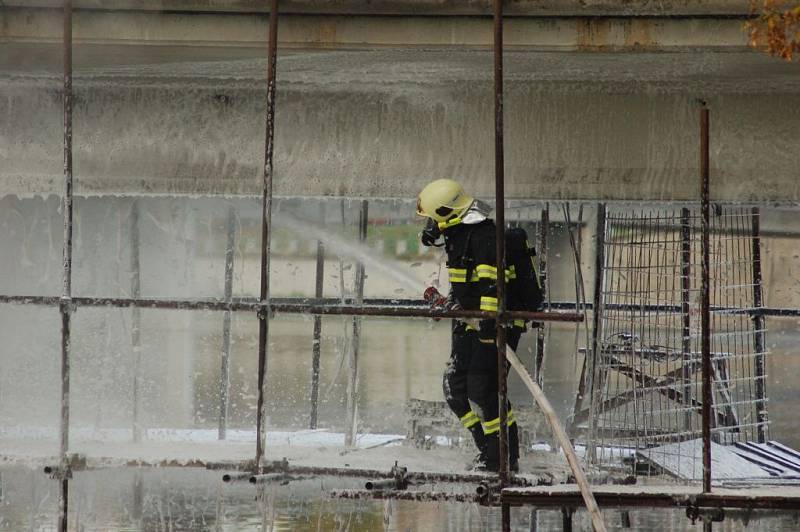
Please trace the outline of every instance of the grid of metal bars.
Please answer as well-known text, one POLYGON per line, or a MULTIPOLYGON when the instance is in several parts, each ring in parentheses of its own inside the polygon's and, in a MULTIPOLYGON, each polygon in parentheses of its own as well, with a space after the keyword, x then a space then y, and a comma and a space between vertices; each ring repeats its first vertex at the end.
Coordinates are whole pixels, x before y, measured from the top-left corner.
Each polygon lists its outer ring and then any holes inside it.
MULTIPOLYGON (((701 437, 703 396, 701 332, 702 267, 701 214, 686 208, 678 211, 668 210, 606 213, 602 242, 604 259, 600 276, 595 381, 591 408, 595 421, 590 436, 601 462, 607 461, 623 448, 643 449, 701 437)), ((709 276, 710 298, 711 411, 710 428, 714 442, 764 441, 767 434, 764 359, 766 355, 761 301, 760 258, 756 257, 759 213, 756 209, 717 207, 710 217, 709 276)), ((672 450, 689 450, 684 446, 670 446, 672 450)), ((693 460, 694 453, 681 458, 693 460)))
MULTIPOLYGON (((270 0, 268 51, 266 134, 262 197, 262 220, 260 298, 257 302, 232 300, 227 293, 223 301, 172 300, 125 298, 74 298, 71 291, 73 214, 72 118, 72 1, 63 0, 63 48, 64 188, 62 199, 62 210, 64 218, 63 265, 63 289, 61 297, 0 296, 0 303, 59 305, 62 320, 60 448, 60 465, 49 470, 60 481, 59 514, 58 530, 67 531, 69 483, 72 473, 71 457, 69 453, 70 317, 76 305, 104 305, 117 307, 221 310, 227 313, 233 310, 251 310, 257 313, 259 320, 258 389, 255 460, 251 466, 257 472, 262 467, 265 440, 264 421, 264 398, 267 382, 269 316, 281 306, 270 303, 269 290, 270 230, 272 213, 275 98, 278 20, 278 0, 270 0)), ((509 483, 506 419, 507 396, 504 323, 519 318, 543 321, 581 321, 583 316, 575 314, 543 312, 508 312, 502 306, 504 285, 501 278, 498 283, 498 298, 501 303, 496 313, 476 311, 437 311, 427 308, 399 308, 395 306, 377 306, 365 309, 359 297, 358 306, 300 304, 284 306, 283 312, 322 314, 349 314, 354 316, 354 327, 358 327, 358 315, 375 315, 421 317, 467 317, 496 318, 497 330, 501 434, 500 439, 501 454, 500 483, 503 487, 509 483)), ((504 270, 504 183, 503 138, 502 32, 503 0, 493 0, 495 137, 495 167, 498 270, 504 270)), ((502 504, 502 529, 510 530, 510 513, 508 504, 502 504)), ((221 390, 223 412, 226 407, 225 392, 221 390)), ((353 387, 357 385, 357 370, 353 369, 353 387)), ((223 422, 218 429, 222 436, 226 428, 223 422)), ((227 367, 227 360, 223 359, 223 376, 227 367)), ((363 226, 368 222, 364 211, 363 226)))
MULTIPOLYGON (((735 305, 709 309, 709 276, 708 155, 708 109, 701 108, 702 224, 701 326, 700 338, 703 381, 704 491, 710 491, 710 457, 708 433, 711 429, 709 378, 715 380, 713 415, 714 430, 718 434, 751 434, 754 429, 763 440, 767 424, 764 385, 763 313, 761 309, 760 271, 753 271, 751 277, 741 276, 714 296, 717 300, 735 300, 735 305), (740 353, 739 366, 730 364, 737 346, 744 345, 747 334, 753 334, 753 351, 740 353), (728 330, 711 339, 708 320, 713 315, 713 326, 728 330), (748 289, 752 291, 749 307, 741 304, 748 289), (745 394, 744 386, 733 384, 746 381, 752 385, 745 394), (739 405, 750 405, 744 419, 739 405)), ((69 383, 70 317, 73 307, 79 304, 142 307, 224 310, 245 309, 258 312, 260 326, 258 387, 259 395, 256 459, 250 467, 257 469, 262 465, 263 449, 262 403, 266 385, 267 345, 269 313, 278 310, 268 295, 269 238, 272 198, 272 156, 274 149, 275 72, 277 48, 278 0, 271 0, 270 11, 267 129, 263 189, 261 298, 257 301, 232 301, 226 292, 226 301, 199 301, 139 300, 132 288, 133 298, 73 298, 71 293, 72 221, 72 0, 64 0, 64 187, 63 204, 64 224, 63 289, 61 297, 0 296, 0 302, 58 305, 62 318, 62 387, 60 445, 61 463, 55 474, 61 481, 59 531, 67 528, 69 478, 72 472, 69 451, 69 383)), ((591 351, 610 355, 607 371, 597 371, 596 357, 588 374, 591 390, 604 390, 611 370, 632 382, 630 393, 634 403, 644 396, 644 386, 651 383, 649 395, 680 404, 672 409, 655 409, 650 398, 644 427, 655 427, 655 414, 677 410, 678 426, 683 412, 684 433, 695 430, 698 395, 696 333, 692 333, 692 302, 681 299, 681 338, 680 364, 674 361, 672 351, 664 348, 657 330, 673 331, 679 328, 659 302, 660 295, 675 294, 674 286, 656 281, 656 319, 646 327, 640 324, 637 335, 619 330, 616 337, 621 343, 607 344, 607 332, 591 351), (653 365, 667 363, 679 368, 681 388, 663 381, 679 377, 653 365), (643 350, 643 339, 656 341, 643 350), (654 372, 648 380, 643 368, 654 372), (624 356, 632 359, 623 367, 624 356)), ((498 267, 502 269, 504 208, 503 147, 502 30, 503 0, 493 0, 495 97, 495 166, 498 267)), ((482 312, 441 312, 418 308, 376 307, 370 308, 306 303, 283 305, 284 312, 433 317, 491 317, 482 312)), ((496 316, 498 327, 498 359, 502 428, 506 414, 505 351, 502 322, 519 317, 544 321, 580 321, 581 315, 508 312, 501 307, 496 316)), ((757 212, 750 221, 753 232, 750 258, 718 263, 715 276, 728 279, 746 263, 759 264, 757 212)), ((637 256, 664 261, 665 269, 672 248, 646 250, 640 242, 637 256)), ((681 296, 698 289, 696 275, 682 270, 681 279, 689 280, 689 287, 681 286, 681 296)), ((650 316, 654 310, 639 304, 622 303, 621 308, 638 307, 640 316, 650 316)), ((501 456, 501 485, 508 483, 507 456, 501 456)), ((596 298, 594 303, 596 326, 602 321, 603 302, 596 298)), ((503 504, 502 529, 510 529, 508 503, 503 504)), ((589 424, 595 421, 591 411, 599 406, 604 414, 609 409, 597 403, 592 395, 589 424)), ((637 282, 652 282, 651 275, 641 278, 641 272, 633 270, 637 282)), ((646 291, 640 289, 629 292, 627 298, 639 299, 646 291)), ((501 430, 501 447, 507 450, 505 430, 501 430)), ((742 254, 748 247, 739 243, 735 249, 742 254)), ((653 430, 633 438, 647 439, 653 430)), ((592 425, 593 430, 603 428, 603 415, 598 426, 592 425)), ((501 279, 498 288, 500 297, 504 287, 501 279)), ((696 225, 690 225, 690 233, 698 231, 696 225)), ((698 246, 693 240, 690 251, 698 246)))

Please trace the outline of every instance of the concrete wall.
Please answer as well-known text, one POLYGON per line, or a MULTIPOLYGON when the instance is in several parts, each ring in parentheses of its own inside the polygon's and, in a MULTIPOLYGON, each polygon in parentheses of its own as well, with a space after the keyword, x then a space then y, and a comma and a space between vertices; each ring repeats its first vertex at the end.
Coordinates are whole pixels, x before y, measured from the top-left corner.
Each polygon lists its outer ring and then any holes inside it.
MULTIPOLYGON (((531 17, 509 17, 504 24, 504 46, 560 50, 613 49, 631 50, 697 47, 747 47, 747 36, 742 30, 743 16, 666 17, 639 13, 634 18, 612 11, 612 15, 597 16, 587 13, 577 16, 531 17)), ((442 17, 426 16, 425 10, 402 16, 390 16, 374 13, 361 16, 337 14, 283 14, 280 19, 279 40, 282 48, 357 48, 427 46, 489 47, 492 43, 492 22, 490 18, 461 15, 442 17)), ((266 47, 268 16, 261 14, 169 11, 165 13, 151 11, 79 10, 73 15, 73 36, 75 44, 115 44, 209 46, 234 48, 252 46, 266 47)), ((61 10, 8 7, 0 10, 0 43, 61 42, 63 27, 61 10)))
MULTIPOLYGON (((535 83, 510 81, 506 90, 506 193, 511 198, 693 199, 698 197, 699 131, 696 97, 706 94, 711 111, 712 198, 721 200, 800 201, 797 155, 800 151, 800 96, 796 91, 759 94, 732 92, 659 91, 658 85, 627 85, 573 82, 535 83)), ((488 81, 376 84, 366 74, 362 87, 345 79, 322 83, 288 82, 278 86, 275 172, 276 194, 410 197, 432 178, 449 177, 461 180, 479 195, 493 195, 493 99, 488 81)), ((201 84, 195 80, 83 81, 76 77, 74 132, 76 192, 80 194, 153 193, 200 194, 259 194, 264 152, 265 93, 256 83, 214 79, 201 84)), ((18 79, 3 84, 0 114, 5 122, 0 131, 0 191, 19 194, 60 193, 62 176, 61 102, 55 82, 18 79)))

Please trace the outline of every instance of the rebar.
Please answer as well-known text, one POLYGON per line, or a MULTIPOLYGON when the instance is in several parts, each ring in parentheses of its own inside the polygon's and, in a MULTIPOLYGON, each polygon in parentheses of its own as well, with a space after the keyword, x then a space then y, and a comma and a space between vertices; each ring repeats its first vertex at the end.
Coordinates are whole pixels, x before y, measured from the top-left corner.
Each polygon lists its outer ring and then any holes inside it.
POLYGON ((482 497, 471 493, 458 493, 427 491, 384 490, 334 490, 330 492, 330 497, 334 498, 349 499, 403 500, 421 502, 452 502, 475 503, 485 503, 482 497))
MULTIPOLYGON (((766 349, 765 332, 765 322, 763 314, 753 314, 752 319, 755 332, 754 341, 754 349, 757 354, 755 362, 756 390, 756 413, 758 424, 758 440, 761 444, 767 441, 767 428, 768 416, 766 402, 765 369, 765 353, 766 349)), ((755 206, 752 210, 752 261, 753 293, 753 305, 756 309, 763 305, 760 241, 760 210, 755 206)))
POLYGON ((72 5, 71 0, 64 0, 63 17, 63 123, 64 189, 62 201, 62 210, 64 222, 62 294, 59 307, 61 315, 61 389, 60 444, 61 466, 67 470, 60 480, 59 512, 58 531, 66 532, 67 528, 69 500, 69 480, 70 474, 67 456, 69 446, 70 404, 70 333, 72 254, 73 220, 73 193, 72 96, 72 5))
MULTIPOLYGON (((360 316, 354 315, 352 319, 352 333, 347 386, 347 426, 345 432, 345 447, 353 447, 356 441, 358 420, 359 382, 359 357, 362 321, 360 316)), ((360 306, 363 302, 365 275, 365 267, 362 261, 357 261, 354 283, 355 287, 355 303, 360 306)), ((366 241, 368 229, 368 200, 361 200, 360 205, 358 223, 358 234, 359 240, 362 244, 366 241)))
MULTIPOLYGON (((505 274, 505 241, 504 162, 503 79, 503 0, 493 0, 494 52, 495 149, 495 215, 496 231, 497 291, 498 317, 502 318, 505 311, 505 274)), ((495 321, 497 353, 499 418, 500 425, 499 438, 499 476, 502 487, 507 484, 509 476, 509 460, 507 414, 508 416, 506 342, 505 325, 501 319, 495 321)), ((501 511, 503 532, 510 530, 510 508, 504 504, 501 511)))
POLYGON ((710 221, 709 184, 709 113, 704 101, 700 110, 701 139, 700 144, 701 169, 702 255, 701 312, 701 335, 703 395, 702 414, 703 468, 703 484, 704 492, 711 492, 711 430, 712 377, 710 337, 710 262, 709 249, 710 245, 709 232, 710 221))
MULTIPOLYGON (((278 0, 271 0, 270 7, 268 45, 267 96, 265 154, 262 197, 261 263, 260 280, 260 303, 266 306, 269 302, 269 286, 270 230, 272 207, 274 136, 275 97, 278 18, 278 0)), ((259 315, 258 390, 256 432, 256 463, 260 462, 263 455, 264 440, 263 427, 265 386, 266 382, 269 314, 262 311, 259 315)))
MULTIPOLYGON (((549 219, 549 203, 546 203, 544 208, 542 209, 539 229, 538 264, 539 281, 542 289, 544 304, 544 308, 551 311, 550 302, 547 253, 548 255, 549 231, 550 222, 549 219)), ((535 373, 534 378, 541 387, 543 378, 543 371, 546 342, 546 329, 543 324, 536 329, 536 351, 534 369, 535 373)))
MULTIPOLYGON (((310 401, 311 405, 311 410, 309 426, 310 429, 316 429, 318 420, 318 405, 320 373, 321 342, 322 320, 321 315, 315 315, 313 329, 311 387, 310 401)), ((324 266, 324 259, 325 255, 324 246, 321 240, 317 240, 316 249, 315 288, 315 297, 320 300, 323 296, 324 266)))
MULTIPOLYGON (((226 439, 230 385, 230 377, 231 325, 232 311, 226 310, 223 315, 223 323, 219 388, 220 401, 219 405, 218 440, 226 439)), ((227 213, 226 230, 227 235, 226 242, 224 277, 224 299, 229 302, 232 298, 236 229, 236 212, 233 206, 230 206, 227 213)))
MULTIPOLYGON (((131 310, 131 337, 133 382, 132 383, 132 432, 133 442, 141 442, 142 432, 140 406, 140 380, 139 375, 141 371, 141 309, 134 306, 131 310)), ((137 299, 141 297, 140 233, 139 222, 139 203, 136 199, 131 203, 130 222, 130 253, 131 297, 137 299)))

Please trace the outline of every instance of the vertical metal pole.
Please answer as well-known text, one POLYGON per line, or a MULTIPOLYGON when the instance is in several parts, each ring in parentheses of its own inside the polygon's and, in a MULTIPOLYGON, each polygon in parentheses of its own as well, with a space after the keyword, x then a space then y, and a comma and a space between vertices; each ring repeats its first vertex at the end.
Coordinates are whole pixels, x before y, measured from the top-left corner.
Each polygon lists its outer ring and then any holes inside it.
MULTIPOLYGON (((229 399, 230 378, 231 325, 232 313, 229 309, 223 313, 223 330, 221 356, 221 366, 219 384, 219 398, 220 396, 218 431, 218 439, 223 441, 226 437, 229 399)), ((224 278, 224 300, 230 303, 232 296, 236 230, 236 214, 235 209, 232 204, 228 209, 226 226, 227 230, 224 278)))
MULTIPOLYGON (((314 316, 312 359, 311 392, 311 411, 309 429, 316 429, 318 421, 318 404, 320 372, 321 340, 321 334, 322 318, 319 314, 314 316)), ((315 283, 315 296, 319 301, 323 296, 324 264, 324 246, 321 240, 317 240, 315 283)))
POLYGON ((144 500, 143 493, 143 480, 141 471, 137 470, 134 474, 133 494, 132 515, 134 523, 141 528, 143 524, 143 504, 144 500))
POLYGON ((69 358, 70 344, 71 282, 73 213, 72 120, 72 7, 71 0, 64 0, 63 29, 63 118, 64 134, 63 138, 64 158, 64 189, 62 201, 62 210, 64 221, 62 298, 59 305, 62 320, 61 337, 61 405, 60 428, 61 486, 59 502, 59 516, 58 531, 66 532, 68 519, 69 481, 71 473, 67 456, 69 445, 70 362, 69 358))
MULTIPOLYGON (((358 391, 359 371, 359 356, 361 323, 361 316, 353 316, 353 328, 352 347, 350 361, 350 371, 348 379, 347 418, 347 428, 345 440, 345 445, 350 448, 356 444, 358 416, 358 405, 359 395, 358 391)), ((356 290, 356 305, 363 305, 365 273, 363 262, 358 261, 355 280, 356 290)), ((368 216, 368 201, 362 199, 359 214, 359 241, 362 243, 366 241, 368 216)))
MULTIPOLYGON (((548 291, 547 262, 549 227, 549 203, 546 203, 543 211, 542 209, 539 235, 538 264, 539 281, 541 285, 546 308, 549 308, 548 291)), ((541 387, 543 383, 543 365, 545 353, 545 329, 546 325, 542 323, 537 330, 537 345, 536 350, 535 373, 534 377, 537 383, 541 387)))
MULTIPOLYGON (((133 354, 133 390, 132 394, 133 408, 133 419, 132 434, 134 442, 141 442, 142 436, 142 430, 140 406, 140 392, 139 388, 141 367, 141 308, 133 307, 131 311, 131 342, 133 354)), ((138 199, 134 199, 131 206, 130 223, 130 271, 131 278, 130 289, 132 298, 139 298, 141 294, 140 240, 139 215, 139 204, 138 199)))
POLYGON ((579 390, 579 396, 589 392, 589 425, 588 430, 589 434, 586 457, 589 464, 595 461, 596 417, 597 413, 596 409, 599 404, 602 392, 603 382, 597 366, 602 342, 602 294, 604 279, 605 249, 606 217, 606 204, 600 203, 597 208, 596 237, 595 272, 593 303, 593 313, 592 344, 587 352, 588 361, 585 361, 584 367, 588 372, 583 391, 579 390))
POLYGON ((682 373, 683 384, 684 427, 686 433, 691 430, 692 411, 690 409, 692 402, 691 378, 694 361, 692 360, 691 321, 690 303, 691 297, 691 236, 690 213, 689 208, 682 208, 681 213, 681 301, 682 323, 682 356, 683 360, 682 373))
MULTIPOLYGON (((260 300, 263 305, 269 304, 269 263, 270 235, 269 226, 271 222, 273 179, 275 89, 278 19, 278 0, 271 0, 270 7, 268 47, 267 94, 265 157, 263 180, 262 209, 262 238, 261 255, 260 300)), ((255 464, 259 467, 262 459, 264 442, 263 426, 263 407, 266 381, 268 329, 269 313, 263 308, 259 313, 258 397, 257 405, 256 450, 255 464)))
POLYGON ((562 528, 563 532, 572 532, 573 526, 573 516, 574 510, 571 508, 561 507, 562 517, 562 528))
MULTIPOLYGON (((497 280, 497 300, 498 304, 496 326, 499 416, 500 425, 499 438, 499 476, 501 488, 508 484, 509 474, 509 458, 507 416, 508 412, 507 368, 506 353, 506 332, 504 319, 505 307, 505 226, 504 199, 504 161, 503 80, 503 0, 493 0, 494 51, 494 90, 495 112, 495 201, 497 280)), ((510 531, 510 505, 501 504, 502 531, 510 531)))
POLYGON ((703 460, 703 488, 705 492, 711 492, 711 408, 712 398, 710 338, 710 267, 709 184, 709 111, 704 101, 700 110, 701 142, 700 156, 701 160, 701 202, 702 224, 702 240, 701 339, 703 394, 702 414, 703 460))
POLYGON ((760 215, 759 208, 753 206, 752 211, 752 258, 753 296, 755 311, 752 317, 754 328, 755 365, 756 385, 756 395, 757 427, 758 441, 764 444, 767 440, 767 429, 768 415, 766 402, 765 377, 765 319, 761 311, 763 303, 761 255, 760 250, 760 215))

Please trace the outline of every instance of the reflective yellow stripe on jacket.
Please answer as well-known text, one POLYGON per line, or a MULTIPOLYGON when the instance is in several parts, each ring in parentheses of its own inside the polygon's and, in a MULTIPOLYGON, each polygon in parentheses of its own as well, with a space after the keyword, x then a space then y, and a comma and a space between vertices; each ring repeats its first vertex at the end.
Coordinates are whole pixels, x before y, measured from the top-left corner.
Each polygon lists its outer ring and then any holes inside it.
MULTIPOLYGON (((463 283, 467 282, 467 270, 463 268, 448 268, 449 279, 450 283, 463 283)), ((478 277, 474 270, 470 277, 469 282, 474 282, 478 281, 478 277)))

